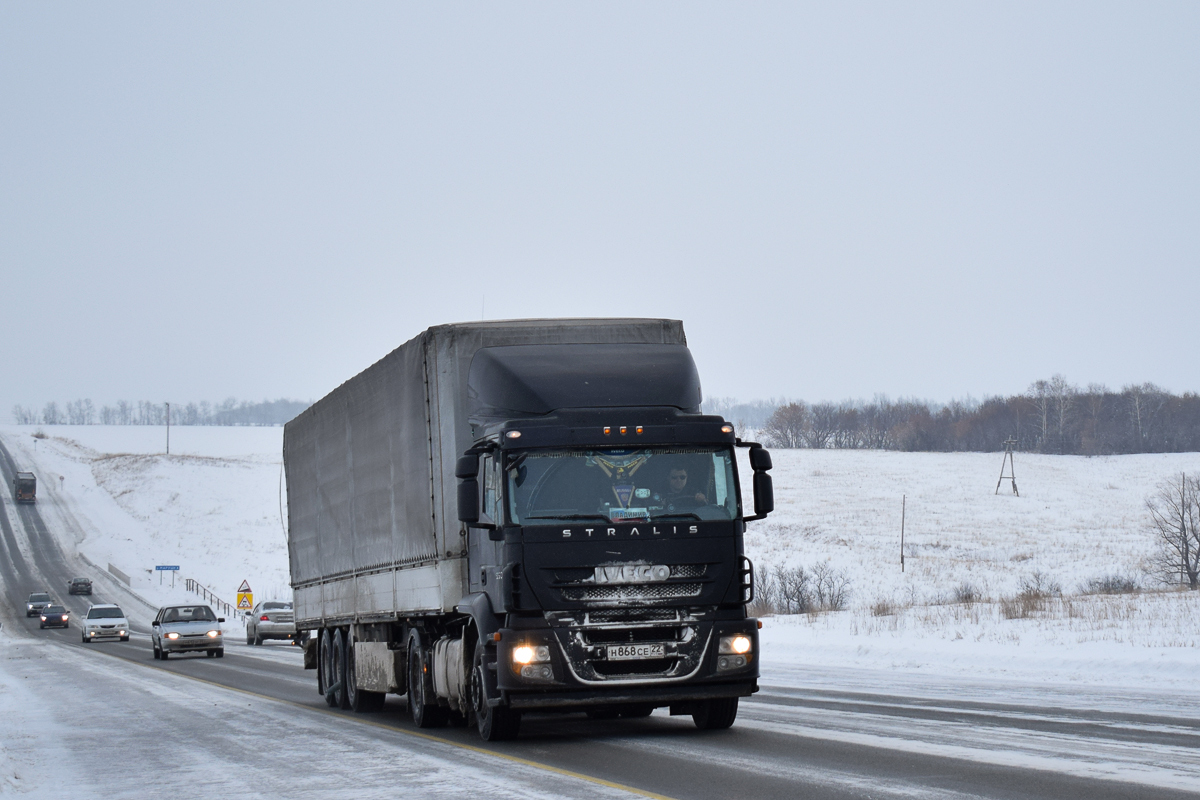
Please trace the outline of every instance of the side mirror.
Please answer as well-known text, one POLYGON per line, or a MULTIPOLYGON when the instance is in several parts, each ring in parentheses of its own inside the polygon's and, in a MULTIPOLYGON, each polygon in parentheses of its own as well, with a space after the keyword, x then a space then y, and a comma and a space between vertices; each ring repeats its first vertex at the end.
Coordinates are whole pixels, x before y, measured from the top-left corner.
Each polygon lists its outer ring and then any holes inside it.
POLYGON ((152 627, 159 627, 160 623, 156 620, 151 623, 152 625, 152 627))
POLYGON ((455 476, 459 479, 472 479, 477 477, 479 469, 479 458, 477 454, 468 454, 459 458, 456 463, 455 476))
POLYGON ((219 622, 217 623, 222 623, 226 621, 224 617, 218 617, 217 621, 219 622))
POLYGON ((772 463, 769 451, 759 445, 750 449, 748 455, 752 469, 756 472, 772 470, 772 463))
POLYGON ((771 476, 765 472, 756 471, 753 477, 753 484, 755 516, 759 518, 765 517, 774 510, 773 491, 773 484, 771 476))
POLYGON ((478 482, 473 475, 459 481, 457 492, 458 516, 460 521, 470 524, 478 523, 479 517, 479 487, 478 482))

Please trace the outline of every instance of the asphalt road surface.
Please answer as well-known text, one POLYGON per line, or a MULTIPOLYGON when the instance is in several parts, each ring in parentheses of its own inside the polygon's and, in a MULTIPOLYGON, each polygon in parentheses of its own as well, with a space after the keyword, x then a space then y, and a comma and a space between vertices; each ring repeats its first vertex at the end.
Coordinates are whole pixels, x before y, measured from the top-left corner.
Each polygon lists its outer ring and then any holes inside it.
POLYGON ((39 491, 38 505, 14 504, 10 491, 15 464, 0 443, 0 472, 7 488, 0 492, 0 585, 9 623, 58 646, 87 652, 89 658, 120 659, 132 683, 147 670, 161 670, 281 702, 292 715, 322 715, 330 728, 369 721, 371 734, 392 741, 398 733, 454 748, 495 753, 498 772, 518 763, 561 776, 564 771, 582 777, 580 797, 591 780, 643 795, 685 799, 922 797, 1038 798, 1192 798, 1190 778, 1200 775, 1200 719, 989 701, 770 686, 742 705, 736 725, 729 731, 700 732, 687 717, 671 718, 662 710, 645 719, 593 721, 580 714, 526 716, 519 741, 496 744, 483 743, 472 729, 454 728, 418 732, 407 718, 404 697, 390 696, 383 712, 364 715, 330 709, 316 690, 315 672, 303 670, 299 649, 281 642, 252 648, 239 641, 227 641, 225 659, 178 655, 165 662, 152 660, 148 631, 154 609, 105 572, 90 565, 62 543, 77 541, 77 531, 48 531, 41 510, 54 501, 52 492, 39 491), (132 641, 81 644, 79 628, 38 630, 38 619, 23 617, 28 592, 47 590, 79 619, 93 602, 118 602, 131 618, 132 641), (67 596, 67 581, 80 574, 94 581, 93 596, 67 596))

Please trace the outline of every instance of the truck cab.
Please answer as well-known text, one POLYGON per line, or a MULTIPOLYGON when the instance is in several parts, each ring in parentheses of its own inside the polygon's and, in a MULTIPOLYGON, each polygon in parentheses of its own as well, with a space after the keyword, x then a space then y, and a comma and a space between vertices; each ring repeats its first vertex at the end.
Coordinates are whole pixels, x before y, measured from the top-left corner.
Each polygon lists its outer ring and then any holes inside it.
POLYGON ((469 594, 463 603, 484 626, 488 621, 480 677, 502 716, 523 709, 577 707, 597 714, 646 713, 658 706, 703 717, 704 727, 723 727, 733 721, 737 699, 758 690, 758 624, 745 613, 753 591, 752 566, 744 554, 744 523, 767 515, 772 504, 768 453, 759 446, 742 444, 726 420, 700 413, 700 383, 689 351, 674 345, 581 345, 489 347, 475 355, 469 385, 479 439, 459 461, 459 515, 467 529, 469 594), (755 470, 755 514, 744 513, 735 451, 740 445, 750 449, 755 470))

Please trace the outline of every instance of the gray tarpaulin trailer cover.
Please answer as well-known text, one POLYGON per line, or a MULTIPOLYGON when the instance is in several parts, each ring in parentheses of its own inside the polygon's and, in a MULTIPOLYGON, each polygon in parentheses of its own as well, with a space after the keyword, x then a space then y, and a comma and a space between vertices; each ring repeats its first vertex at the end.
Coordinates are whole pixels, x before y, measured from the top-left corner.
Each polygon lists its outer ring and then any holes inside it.
MULTIPOLYGON (((287 485, 290 565, 297 622, 303 627, 389 620, 405 614, 450 612, 466 592, 466 543, 457 517, 455 465, 458 457, 473 444, 468 380, 473 358, 481 348, 520 345, 593 344, 686 345, 681 321, 653 319, 558 319, 465 323, 429 328, 335 390, 284 426, 284 455, 287 485)), ((480 363, 479 369, 502 369, 505 365, 480 363)))

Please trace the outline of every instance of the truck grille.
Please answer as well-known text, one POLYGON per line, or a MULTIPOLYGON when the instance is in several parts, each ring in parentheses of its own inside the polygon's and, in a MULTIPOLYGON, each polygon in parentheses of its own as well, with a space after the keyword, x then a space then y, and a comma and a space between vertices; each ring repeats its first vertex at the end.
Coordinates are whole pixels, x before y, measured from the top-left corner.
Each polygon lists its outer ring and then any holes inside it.
POLYGON ((564 599, 570 601, 599 602, 649 601, 692 598, 701 595, 702 583, 663 583, 657 584, 563 587, 561 591, 564 599))
MULTIPOLYGON (((635 609, 546 613, 546 619, 555 633, 571 670, 580 680, 590 683, 637 680, 679 680, 696 673, 712 633, 711 611, 676 609, 635 609), (663 657, 629 660, 608 660, 608 650, 615 644, 663 644, 663 657)), ((645 585, 621 587, 591 587, 609 589, 645 589, 645 585)), ((659 588, 670 588, 672 584, 657 584, 659 588)))

